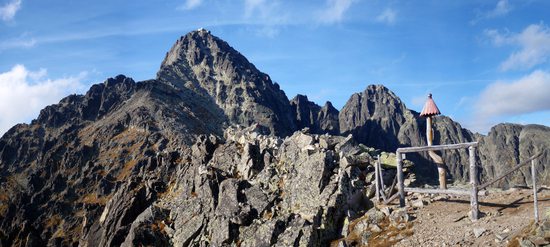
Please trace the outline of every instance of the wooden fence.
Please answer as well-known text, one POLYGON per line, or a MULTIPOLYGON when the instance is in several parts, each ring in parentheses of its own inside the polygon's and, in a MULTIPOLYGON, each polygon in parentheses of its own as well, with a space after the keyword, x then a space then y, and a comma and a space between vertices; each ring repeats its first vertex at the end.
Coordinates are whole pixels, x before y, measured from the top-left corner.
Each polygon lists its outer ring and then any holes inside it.
POLYGON ((520 163, 496 178, 481 185, 478 184, 477 172, 475 163, 476 163, 475 149, 479 144, 477 142, 443 145, 439 145, 420 147, 414 147, 398 148, 396 152, 397 166, 397 175, 387 195, 384 195, 384 184, 382 180, 382 174, 379 156, 378 161, 375 167, 376 183, 376 197, 380 202, 379 195, 386 204, 397 198, 398 194, 400 199, 400 207, 405 207, 405 192, 437 194, 470 195, 470 216, 473 221, 479 219, 479 209, 478 196, 488 194, 484 189, 522 167, 531 163, 531 169, 533 185, 535 216, 535 222, 539 221, 538 220, 537 191, 535 172, 535 160, 544 153, 541 152, 520 163), (455 149, 460 149, 466 147, 469 151, 469 170, 470 190, 454 189, 430 189, 407 187, 404 186, 404 180, 402 159, 402 154, 408 153, 455 149), (397 180, 398 193, 391 196, 390 195, 397 180))

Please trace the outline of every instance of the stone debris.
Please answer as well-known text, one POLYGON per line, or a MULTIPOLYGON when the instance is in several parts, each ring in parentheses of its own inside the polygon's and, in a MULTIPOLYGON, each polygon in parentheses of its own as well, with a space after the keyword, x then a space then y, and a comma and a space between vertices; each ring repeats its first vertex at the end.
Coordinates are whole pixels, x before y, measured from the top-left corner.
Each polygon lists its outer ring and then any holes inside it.
POLYGON ((473 229, 473 233, 476 239, 477 238, 478 238, 484 234, 487 230, 484 228, 477 227, 473 229))

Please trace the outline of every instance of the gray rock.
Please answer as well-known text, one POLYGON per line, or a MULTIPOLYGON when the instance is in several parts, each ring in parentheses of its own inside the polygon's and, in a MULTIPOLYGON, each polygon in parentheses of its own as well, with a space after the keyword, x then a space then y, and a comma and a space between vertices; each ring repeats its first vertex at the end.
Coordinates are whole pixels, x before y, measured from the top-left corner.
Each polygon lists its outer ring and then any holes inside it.
POLYGON ((219 216, 227 218, 231 218, 235 217, 239 214, 240 210, 239 202, 237 197, 238 189, 238 180, 230 178, 223 181, 219 184, 218 202, 215 213, 218 217, 219 216))
POLYGON ((523 247, 535 247, 535 245, 530 241, 526 239, 523 239, 519 241, 520 246, 523 247))
POLYGON ((476 238, 478 238, 483 235, 484 232, 485 234, 486 230, 487 229, 483 228, 477 227, 473 229, 473 233, 476 238))
POLYGON ((412 207, 418 208, 422 208, 426 205, 428 204, 422 199, 418 199, 413 201, 412 200, 412 204, 411 202, 412 207))
POLYGON ((498 242, 501 242, 505 240, 508 236, 507 234, 495 234, 495 237, 498 242))
POLYGON ((407 210, 403 209, 399 208, 401 209, 396 210, 391 213, 389 218, 392 225, 397 225, 400 223, 407 223, 409 220, 409 214, 405 211, 407 210))
POLYGON ((138 245, 159 246, 170 246, 169 236, 170 234, 164 229, 170 229, 162 221, 162 219, 166 218, 166 214, 163 210, 153 206, 150 206, 137 217, 131 224, 129 232, 121 246, 134 246, 138 245))

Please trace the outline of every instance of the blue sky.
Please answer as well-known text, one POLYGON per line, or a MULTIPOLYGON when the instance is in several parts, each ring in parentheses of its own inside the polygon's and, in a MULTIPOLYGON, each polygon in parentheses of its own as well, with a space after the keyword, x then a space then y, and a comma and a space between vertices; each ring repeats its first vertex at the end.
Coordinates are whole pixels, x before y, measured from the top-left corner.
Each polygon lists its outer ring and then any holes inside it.
POLYGON ((550 1, 516 1, 510 0, 480 1, 406 1, 350 0, 288 1, 278 0, 213 0, 112 1, 0 0, 0 134, 16 123, 29 121, 37 116, 40 109, 72 93, 84 93, 90 85, 122 73, 137 80, 153 79, 165 54, 178 38, 188 32, 203 27, 226 41, 277 82, 290 99, 299 93, 308 95, 310 99, 321 105, 329 99, 339 110, 353 93, 362 91, 370 84, 383 84, 396 93, 410 109, 420 111, 428 92, 432 93, 441 111, 471 130, 486 133, 493 124, 502 122, 550 124, 550 1))

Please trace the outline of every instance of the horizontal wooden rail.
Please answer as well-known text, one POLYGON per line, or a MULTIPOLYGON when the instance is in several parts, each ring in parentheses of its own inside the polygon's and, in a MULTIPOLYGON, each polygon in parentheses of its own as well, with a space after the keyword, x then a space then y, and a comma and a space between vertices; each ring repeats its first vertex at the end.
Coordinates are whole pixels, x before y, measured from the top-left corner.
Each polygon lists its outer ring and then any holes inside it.
POLYGON ((539 152, 539 153, 533 156, 517 165, 515 167, 496 178, 483 184, 479 186, 478 187, 479 190, 483 189, 500 180, 506 176, 517 170, 522 167, 528 164, 530 164, 531 161, 537 158, 543 154, 543 152, 539 152))
MULTIPOLYGON (((452 189, 428 189, 420 188, 406 187, 404 188, 405 192, 419 193, 438 194, 444 194, 463 195, 469 196, 471 195, 471 191, 470 190, 452 189)), ((484 196, 487 195, 487 191, 478 191, 478 195, 484 196)))
POLYGON ((399 148, 395 151, 398 153, 410 153, 414 152, 431 151, 439 150, 458 149, 463 148, 476 147, 478 146, 478 142, 471 142, 467 143, 452 144, 442 145, 425 146, 419 147, 411 147, 399 148))
POLYGON ((396 193, 394 194, 386 200, 384 200, 384 204, 387 205, 397 198, 399 197, 399 193, 396 193))

